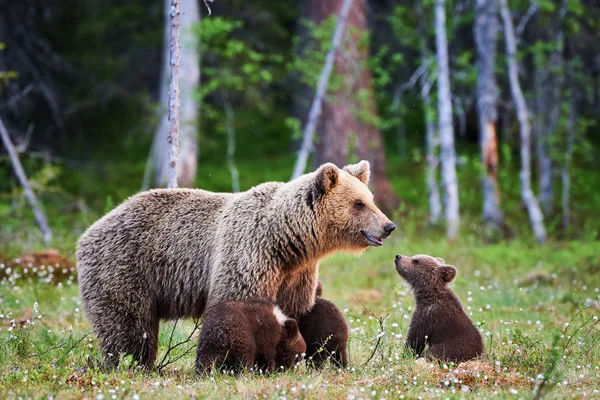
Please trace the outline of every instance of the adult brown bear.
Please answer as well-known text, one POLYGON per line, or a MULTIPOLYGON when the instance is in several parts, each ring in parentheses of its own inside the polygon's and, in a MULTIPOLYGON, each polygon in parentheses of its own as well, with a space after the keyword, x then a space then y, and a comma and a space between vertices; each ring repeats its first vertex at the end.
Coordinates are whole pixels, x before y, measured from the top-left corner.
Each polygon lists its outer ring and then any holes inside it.
POLYGON ((319 259, 338 250, 362 251, 371 245, 380 246, 394 228, 394 224, 375 206, 372 195, 367 186, 370 175, 369 162, 362 161, 341 169, 330 163, 287 183, 273 182, 261 184, 243 193, 214 193, 197 189, 171 189, 151 190, 134 195, 95 223, 83 234, 78 243, 76 252, 81 296, 87 316, 100 340, 109 365, 117 365, 119 353, 131 354, 140 365, 151 366, 156 358, 159 320, 201 316, 205 309, 223 301, 242 300, 254 297, 266 297, 274 300, 286 315, 296 318, 310 311, 314 303, 319 259))

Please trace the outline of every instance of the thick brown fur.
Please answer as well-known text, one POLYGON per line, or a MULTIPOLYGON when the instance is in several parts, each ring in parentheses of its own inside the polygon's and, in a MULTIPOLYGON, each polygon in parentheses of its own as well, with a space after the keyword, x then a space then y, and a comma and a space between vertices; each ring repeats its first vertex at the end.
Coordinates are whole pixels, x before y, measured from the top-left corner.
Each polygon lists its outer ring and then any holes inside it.
POLYGON ((120 353, 132 354, 135 360, 147 367, 152 366, 156 356, 159 320, 201 316, 206 308, 224 301, 242 300, 254 297, 265 297, 274 300, 286 315, 296 318, 309 311, 313 306, 320 258, 339 250, 362 251, 370 245, 378 245, 393 229, 393 224, 375 205, 367 185, 370 173, 369 162, 362 162, 340 169, 332 164, 324 164, 318 170, 286 183, 273 182, 261 184, 243 193, 214 193, 197 189, 168 189, 152 190, 134 195, 95 223, 82 235, 77 246, 77 264, 81 296, 87 315, 111 366, 116 365, 120 353))
POLYGON ((456 268, 450 265, 446 265, 443 259, 422 255, 416 255, 412 257, 397 255, 395 259, 396 270, 412 287, 416 303, 416 309, 412 317, 406 344, 410 348, 419 356, 423 354, 425 347, 429 346, 427 355, 441 360, 459 362, 475 358, 483 354, 484 348, 482 336, 465 312, 459 299, 447 285, 456 278, 456 268))
POLYGON ((274 303, 270 299, 257 298, 244 301, 236 301, 221 303, 207 310, 204 315, 196 362, 196 373, 207 373, 213 366, 220 369, 237 372, 244 368, 249 370, 254 367, 265 372, 270 372, 276 369, 287 369, 302 360, 302 356, 306 351, 306 344, 300 333, 296 320, 285 317, 279 310, 277 319, 274 303))
POLYGON ((315 304, 310 312, 299 318, 298 322, 300 331, 307 345, 306 356, 313 366, 318 368, 322 367, 325 361, 329 359, 336 365, 345 368, 348 364, 348 348, 349 328, 343 315, 340 311, 332 302, 322 298, 323 289, 320 280, 317 285, 315 304))

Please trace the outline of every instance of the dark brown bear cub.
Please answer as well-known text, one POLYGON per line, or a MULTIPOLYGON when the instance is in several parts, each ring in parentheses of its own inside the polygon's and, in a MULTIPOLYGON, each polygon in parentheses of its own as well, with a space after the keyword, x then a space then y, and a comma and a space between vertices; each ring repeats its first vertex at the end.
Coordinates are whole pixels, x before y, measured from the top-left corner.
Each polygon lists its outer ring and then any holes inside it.
POLYGON ((204 373, 214 367, 237 372, 245 368, 249 370, 254 367, 265 372, 270 372, 276 369, 286 369, 292 367, 296 362, 301 360, 301 356, 306 350, 306 344, 299 332, 297 321, 286 317, 272 301, 264 298, 255 298, 243 301, 234 301, 218 304, 205 311, 197 354, 196 367, 196 373, 204 373))
POLYGON ((416 304, 416 309, 413 315, 409 329, 406 345, 413 350, 420 356, 429 344, 427 355, 446 361, 462 362, 483 355, 484 347, 482 337, 480 333, 466 314, 458 298, 447 285, 455 279, 457 271, 454 266, 446 265, 443 259, 422 255, 418 255, 411 257, 396 255, 395 264, 398 274, 406 280, 412 288, 416 304))
POLYGON ((349 328, 343 315, 337 307, 331 302, 322 298, 322 284, 318 282, 316 294, 315 304, 309 313, 301 317, 298 321, 300 331, 307 345, 306 356, 311 361, 313 366, 320 368, 328 358, 337 366, 345 368, 348 363, 348 353, 347 346, 349 334, 349 328))

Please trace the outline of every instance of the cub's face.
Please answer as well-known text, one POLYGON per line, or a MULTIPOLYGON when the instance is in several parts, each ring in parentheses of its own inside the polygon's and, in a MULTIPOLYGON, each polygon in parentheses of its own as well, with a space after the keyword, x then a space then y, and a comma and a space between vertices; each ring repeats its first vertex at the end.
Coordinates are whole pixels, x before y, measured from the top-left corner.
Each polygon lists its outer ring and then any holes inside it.
POLYGON ((401 255, 396 255, 395 260, 395 264, 398 274, 402 277, 415 289, 445 286, 455 279, 457 271, 455 267, 450 265, 446 265, 443 259, 424 255, 416 255, 412 257, 401 255))
POLYGON ((349 165, 341 169, 332 164, 325 164, 316 171, 312 196, 317 212, 319 226, 329 234, 325 240, 331 240, 333 245, 358 250, 363 250, 370 246, 381 246, 384 239, 388 237, 396 227, 375 205, 373 195, 367 185, 370 178, 370 167, 368 162, 364 160, 356 164, 349 165))
POLYGON ((306 351, 306 343, 299 331, 299 327, 296 320, 291 318, 289 318, 284 322, 281 340, 277 348, 277 354, 276 358, 277 368, 284 367, 285 369, 293 367, 295 363, 301 360, 306 351))

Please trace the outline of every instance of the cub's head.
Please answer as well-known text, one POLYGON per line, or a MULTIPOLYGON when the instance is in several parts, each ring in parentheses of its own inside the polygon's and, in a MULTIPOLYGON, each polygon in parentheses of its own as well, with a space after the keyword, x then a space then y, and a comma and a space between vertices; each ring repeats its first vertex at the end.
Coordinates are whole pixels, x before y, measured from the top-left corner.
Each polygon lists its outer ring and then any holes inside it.
POLYGON ((416 290, 423 289, 432 289, 444 287, 455 279, 457 271, 455 267, 450 265, 446 265, 443 259, 426 255, 416 255, 412 257, 401 255, 396 255, 395 260, 395 264, 398 274, 402 277, 416 290))
POLYGON ((305 341, 300 333, 298 324, 296 320, 288 317, 283 324, 282 329, 282 334, 281 339, 277 347, 276 360, 276 366, 279 370, 282 365, 286 369, 293 367, 298 362, 302 360, 302 357, 306 352, 307 347, 305 341))
POLYGON ((318 239, 328 241, 329 247, 339 247, 356 250, 363 250, 370 246, 381 246, 384 239, 388 237, 396 227, 378 208, 374 202, 373 195, 367 186, 370 178, 370 163, 363 160, 356 164, 347 165, 342 170, 330 163, 324 164, 314 173, 307 199, 308 203, 316 212, 319 231, 326 232, 326 237, 318 239))

